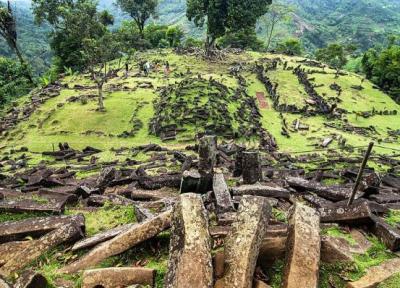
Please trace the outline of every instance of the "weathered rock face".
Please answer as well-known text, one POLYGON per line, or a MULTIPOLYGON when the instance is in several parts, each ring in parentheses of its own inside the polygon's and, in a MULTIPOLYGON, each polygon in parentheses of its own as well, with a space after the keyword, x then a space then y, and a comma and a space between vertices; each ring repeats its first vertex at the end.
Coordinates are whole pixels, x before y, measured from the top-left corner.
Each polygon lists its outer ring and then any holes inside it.
POLYGON ((371 229, 372 233, 376 235, 386 246, 386 247, 392 251, 398 251, 400 248, 400 230, 388 224, 382 219, 374 215, 371 218, 373 222, 372 226, 371 224, 371 229))
POLYGON ((348 283, 348 288, 367 288, 376 287, 380 283, 397 273, 400 273, 400 258, 395 258, 397 259, 392 259, 385 262, 378 266, 373 267, 368 270, 366 275, 357 281, 348 283))
POLYGON ((289 199, 290 198, 290 194, 288 190, 284 188, 280 187, 275 187, 258 184, 254 184, 256 185, 242 185, 238 187, 233 187, 232 190, 232 194, 235 196, 250 195, 266 197, 279 198, 289 199))
POLYGON ((242 197, 237 216, 225 241, 225 272, 223 277, 217 281, 215 287, 252 288, 253 276, 260 247, 266 231, 271 211, 271 208, 265 198, 261 197, 247 195, 242 197))
POLYGON ((212 186, 213 170, 216 164, 217 148, 217 142, 215 136, 205 136, 200 139, 199 144, 199 159, 198 170, 201 176, 200 181, 197 188, 197 193, 205 193, 211 190, 212 186))
POLYGON ((218 212, 221 213, 228 212, 233 210, 233 204, 230 193, 229 194, 229 189, 225 181, 224 176, 222 173, 218 173, 214 175, 213 180, 213 191, 215 196, 216 202, 216 207, 218 212))
POLYGON ((170 228, 172 210, 168 210, 144 222, 134 225, 130 228, 119 235, 97 246, 78 260, 64 267, 57 272, 61 273, 74 273, 95 265, 107 258, 121 253, 138 244, 155 236, 166 229, 170 228))
POLYGON ((242 173, 243 177, 243 183, 246 184, 254 184, 259 181, 261 180, 262 176, 261 166, 259 154, 257 151, 247 151, 243 152, 243 163, 242 165, 243 169, 242 173))
POLYGON ((15 255, 14 258, 7 262, 0 270, 1 275, 9 276, 16 271, 26 266, 31 262, 47 251, 63 243, 74 241, 83 237, 82 231, 80 227, 74 224, 67 224, 41 237, 40 239, 36 240, 34 245, 30 245, 15 255))
POLYGON ((325 207, 320 209, 319 210, 321 217, 321 222, 331 222, 351 224, 357 224, 357 225, 365 223, 369 223, 371 222, 370 218, 372 214, 369 206, 368 201, 364 201, 347 206, 346 204, 329 207, 325 207))
POLYGON ((98 269, 86 270, 83 275, 82 288, 89 288, 102 287, 106 288, 121 287, 126 287, 130 285, 144 285, 153 286, 154 282, 155 271, 152 269, 137 267, 121 267, 117 268, 112 268, 98 269))
POLYGON ((315 210, 299 202, 297 202, 294 207, 289 222, 288 240, 286 245, 286 262, 284 272, 283 283, 282 287, 287 288, 307 287, 308 288, 318 287, 318 282, 320 255, 320 237, 319 216, 315 210))
POLYGON ((43 217, 21 220, 23 221, 10 221, 0 224, 0 243, 9 241, 20 240, 27 236, 36 237, 41 236, 51 231, 66 225, 73 223, 80 227, 84 232, 85 228, 85 219, 83 215, 79 214, 74 216, 65 216, 43 217))
POLYGON ((208 229, 208 220, 205 208, 200 195, 190 193, 181 195, 181 201, 174 207, 172 225, 172 233, 170 243, 170 253, 167 273, 164 287, 172 288, 199 287, 204 288, 213 286, 213 275, 211 251, 211 240, 208 229))

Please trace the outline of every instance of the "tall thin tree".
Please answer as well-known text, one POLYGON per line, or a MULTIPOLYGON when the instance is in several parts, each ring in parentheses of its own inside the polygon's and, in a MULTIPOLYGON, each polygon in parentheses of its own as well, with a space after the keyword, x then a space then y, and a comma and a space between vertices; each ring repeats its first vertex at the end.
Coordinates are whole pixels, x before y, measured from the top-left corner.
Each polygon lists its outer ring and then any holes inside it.
POLYGON ((11 7, 10 1, 8 1, 7 6, 0 4, 0 34, 5 40, 9 46, 11 50, 15 53, 20 62, 22 67, 26 70, 26 76, 29 81, 33 84, 33 79, 27 64, 18 46, 17 39, 16 20, 11 7))

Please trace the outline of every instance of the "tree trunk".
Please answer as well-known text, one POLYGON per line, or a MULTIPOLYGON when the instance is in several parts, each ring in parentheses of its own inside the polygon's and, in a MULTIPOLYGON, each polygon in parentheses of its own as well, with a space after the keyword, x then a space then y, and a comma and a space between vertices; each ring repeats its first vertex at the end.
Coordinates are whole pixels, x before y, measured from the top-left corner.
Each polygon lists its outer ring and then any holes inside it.
POLYGON ((274 27, 276 22, 274 21, 272 21, 271 28, 269 35, 268 41, 267 42, 266 50, 267 52, 269 48, 271 43, 273 33, 274 27))
POLYGON ((103 99, 103 83, 102 81, 97 84, 98 88, 98 109, 100 112, 104 112, 105 110, 103 99))
POLYGON ((59 273, 74 273, 95 265, 107 258, 121 253, 140 243, 149 239, 155 236, 166 229, 170 227, 172 211, 169 210, 145 222, 135 225, 128 230, 110 240, 99 245, 75 262, 59 270, 59 273))
POLYGON ((31 84, 34 84, 33 78, 29 70, 28 66, 19 49, 17 45, 17 43, 12 43, 12 46, 16 54, 22 68, 25 69, 25 75, 28 80, 31 84))

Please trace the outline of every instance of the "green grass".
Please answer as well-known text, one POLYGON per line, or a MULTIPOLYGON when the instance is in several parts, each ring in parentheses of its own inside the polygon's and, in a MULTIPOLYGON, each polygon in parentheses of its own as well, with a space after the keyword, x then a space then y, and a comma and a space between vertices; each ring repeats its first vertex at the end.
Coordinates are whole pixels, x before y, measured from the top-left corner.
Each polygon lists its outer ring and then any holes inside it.
POLYGON ((400 287, 400 273, 394 275, 385 281, 381 283, 376 287, 378 288, 396 288, 400 287))
POLYGON ((275 219, 282 222, 287 223, 288 219, 287 221, 287 216, 286 212, 283 211, 275 208, 272 208, 272 212, 275 219))
MULTIPOLYGON (((116 155, 108 150, 112 148, 129 147, 151 143, 161 143, 159 138, 149 134, 149 121, 154 116, 153 101, 158 98, 157 88, 170 84, 178 83, 183 80, 182 74, 190 69, 194 77, 200 73, 205 80, 211 77, 234 89, 237 85, 236 79, 228 73, 231 66, 238 62, 246 63, 250 65, 261 58, 268 57, 272 58, 279 57, 284 61, 288 61, 290 66, 297 66, 296 61, 303 58, 248 52, 238 55, 228 55, 223 62, 208 62, 192 56, 174 54, 169 50, 156 50, 138 53, 137 59, 169 61, 172 72, 169 77, 165 78, 162 71, 154 72, 148 77, 130 77, 126 79, 118 78, 111 79, 104 88, 108 91, 111 84, 119 84, 129 87, 133 91, 118 91, 105 93, 105 106, 108 112, 102 113, 96 111, 96 99, 89 100, 85 106, 78 102, 68 104, 67 99, 73 96, 96 95, 96 89, 80 91, 71 89, 75 84, 93 85, 90 80, 82 75, 68 76, 61 80, 71 88, 62 90, 60 96, 49 99, 36 112, 31 115, 29 121, 22 122, 5 137, 0 142, 3 152, 16 147, 27 146, 31 152, 49 151, 60 142, 68 142, 72 148, 81 149, 88 145, 104 150, 97 155, 101 161, 110 161, 116 159, 116 155), (142 120, 143 126, 134 137, 120 138, 115 135, 132 130, 131 115, 140 102, 143 106, 137 113, 137 119, 142 120), (156 89, 136 88, 142 81, 150 81, 156 89), (88 131, 99 132, 100 134, 82 135, 88 131), (56 107, 60 102, 64 104, 61 108, 56 107)), ((307 117, 282 112, 282 116, 290 127, 292 122, 299 118, 302 123, 310 126, 310 131, 289 131, 290 138, 281 135, 282 121, 279 113, 275 111, 262 83, 257 80, 255 74, 248 69, 242 72, 248 84, 247 93, 255 98, 256 92, 264 92, 270 107, 261 110, 263 127, 275 137, 281 151, 292 152, 313 150, 315 145, 320 144, 324 138, 334 134, 346 138, 348 144, 356 146, 368 144, 371 138, 326 127, 327 118, 321 116, 307 117)), ((396 104, 385 94, 372 88, 372 84, 366 80, 363 84, 364 90, 360 91, 354 90, 351 86, 360 84, 361 78, 353 73, 335 79, 331 70, 325 69, 331 74, 311 74, 315 78, 314 85, 325 85, 316 90, 325 97, 335 96, 335 92, 328 87, 336 81, 343 89, 340 106, 351 113, 345 116, 351 125, 365 127, 375 125, 379 133, 378 138, 387 139, 387 128, 400 129, 400 114, 393 116, 376 116, 366 119, 356 116, 355 112, 371 110, 395 109, 400 111, 400 106, 396 104)), ((307 97, 302 86, 291 71, 284 71, 280 65, 277 70, 268 72, 269 77, 279 84, 278 90, 282 103, 295 104, 301 107, 307 97)), ((172 148, 181 148, 187 144, 179 141, 193 136, 198 128, 187 124, 187 132, 178 137, 178 141, 170 141, 167 145, 172 148)), ((37 164, 44 158, 38 153, 25 153, 30 157, 29 164, 37 164)), ((228 103, 228 109, 232 114, 241 103, 228 103)), ((389 155, 392 151, 376 147, 374 152, 389 155)), ((242 139, 245 143, 255 146, 257 141, 253 139, 242 139)), ((132 61, 133 68, 132 75, 138 72, 136 63, 132 61)), ((398 148, 396 143, 384 143, 390 148, 398 148)), ((29 97, 19 98, 18 103, 25 103, 29 97)), ((236 130, 239 124, 232 120, 232 127, 236 130)), ((337 142, 335 139, 330 148, 338 148, 337 142)), ((377 167, 382 170, 389 167, 377 167)))
POLYGON ((136 222, 136 219, 133 206, 115 206, 109 203, 104 206, 94 211, 85 211, 78 209, 71 208, 65 212, 66 215, 70 215, 82 213, 85 217, 86 228, 86 232, 87 236, 92 236, 102 231, 110 229, 123 224, 133 223, 136 222))
POLYGON ((385 221, 390 225, 394 227, 396 227, 400 222, 400 211, 398 210, 390 210, 388 215, 385 217, 385 221))
POLYGON ((344 231, 338 227, 330 227, 330 228, 322 230, 322 234, 337 238, 342 238, 346 240, 350 245, 356 245, 357 243, 353 238, 350 233, 348 233, 344 231))
POLYGON ((17 213, 5 212, 1 212, 0 215, 0 223, 8 221, 19 221, 32 218, 39 217, 51 216, 52 215, 44 212, 27 212, 17 213))

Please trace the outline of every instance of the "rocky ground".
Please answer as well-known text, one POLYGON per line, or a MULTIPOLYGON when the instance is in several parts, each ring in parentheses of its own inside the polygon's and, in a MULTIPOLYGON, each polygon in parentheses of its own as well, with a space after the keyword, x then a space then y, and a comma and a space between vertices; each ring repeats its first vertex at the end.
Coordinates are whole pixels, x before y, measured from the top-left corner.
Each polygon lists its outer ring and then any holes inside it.
POLYGON ((398 131, 400 123, 396 105, 387 96, 356 76, 333 70, 320 63, 305 59, 234 51, 213 62, 204 60, 193 51, 163 51, 140 55, 131 62, 131 71, 118 71, 108 82, 104 113, 95 111, 95 88, 86 75, 71 75, 22 99, 1 118, 0 199, 0 274, 5 287, 269 287, 400 287, 398 251, 400 247, 400 167, 398 131), (136 67, 144 59, 151 59, 155 65, 164 58, 171 62, 172 73, 166 78, 160 68, 145 78, 136 67), (347 206, 367 145, 374 140, 375 145, 353 203, 347 206))

